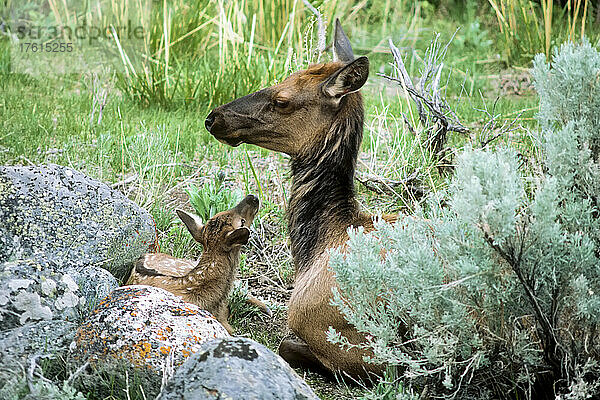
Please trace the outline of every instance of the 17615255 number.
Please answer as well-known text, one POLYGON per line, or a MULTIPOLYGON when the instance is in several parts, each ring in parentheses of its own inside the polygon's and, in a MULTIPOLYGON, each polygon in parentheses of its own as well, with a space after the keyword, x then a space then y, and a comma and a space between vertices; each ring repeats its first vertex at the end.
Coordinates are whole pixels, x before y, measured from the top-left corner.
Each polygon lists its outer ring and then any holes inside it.
POLYGON ((73 51, 73 43, 68 42, 51 42, 47 43, 25 42, 21 42, 20 45, 20 52, 43 53, 63 53, 67 52, 69 53, 73 51))

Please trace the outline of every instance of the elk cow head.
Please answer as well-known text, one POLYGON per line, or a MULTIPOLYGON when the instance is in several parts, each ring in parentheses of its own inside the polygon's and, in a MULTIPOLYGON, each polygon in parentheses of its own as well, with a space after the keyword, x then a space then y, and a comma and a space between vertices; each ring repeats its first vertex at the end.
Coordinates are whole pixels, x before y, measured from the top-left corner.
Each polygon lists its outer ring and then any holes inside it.
POLYGON ((347 107, 363 107, 360 98, 351 101, 348 95, 358 91, 365 83, 368 77, 369 62, 367 57, 355 58, 348 39, 341 27, 340 20, 336 20, 334 44, 334 61, 310 66, 307 70, 296 72, 280 83, 235 100, 212 111, 206 119, 205 124, 208 131, 218 140, 232 146, 247 143, 288 154, 293 158, 301 156, 303 152, 322 145, 328 131, 336 117, 347 107))

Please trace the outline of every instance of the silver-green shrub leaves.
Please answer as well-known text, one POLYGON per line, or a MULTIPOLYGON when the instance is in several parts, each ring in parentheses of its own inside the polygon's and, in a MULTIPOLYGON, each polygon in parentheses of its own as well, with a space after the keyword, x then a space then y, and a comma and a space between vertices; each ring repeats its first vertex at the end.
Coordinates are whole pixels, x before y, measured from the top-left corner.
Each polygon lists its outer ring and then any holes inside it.
MULTIPOLYGON (((600 69, 600 58, 597 51, 585 38, 582 44, 576 45, 568 43, 555 50, 552 63, 548 64, 544 54, 538 54, 535 58, 532 73, 536 90, 540 97, 540 111, 538 119, 543 131, 551 130, 565 125, 572 121, 584 121, 590 127, 600 127, 600 116, 598 112, 600 108, 598 73, 600 69)), ((587 135, 595 135, 598 139, 598 130, 594 132, 587 132, 587 135)))
POLYGON ((516 214, 524 198, 524 192, 521 180, 517 171, 514 152, 507 149, 501 149, 496 152, 476 151, 467 149, 459 156, 453 186, 452 207, 463 220, 489 231, 500 244, 515 233, 516 214))
POLYGON ((550 64, 541 56, 536 57, 532 71, 540 100, 538 144, 542 154, 543 174, 525 178, 520 172, 515 154, 511 149, 480 150, 466 149, 459 157, 446 202, 432 201, 431 212, 401 217, 393 226, 379 220, 373 232, 351 231, 347 251, 332 251, 330 264, 336 275, 339 287, 334 289, 333 301, 349 322, 366 335, 363 343, 350 343, 333 330, 327 333, 329 340, 344 346, 354 346, 372 350, 368 361, 397 366, 407 381, 418 387, 428 386, 431 394, 444 398, 536 398, 550 393, 564 399, 589 398, 600 389, 600 53, 585 41, 581 45, 565 44, 556 52, 550 64))

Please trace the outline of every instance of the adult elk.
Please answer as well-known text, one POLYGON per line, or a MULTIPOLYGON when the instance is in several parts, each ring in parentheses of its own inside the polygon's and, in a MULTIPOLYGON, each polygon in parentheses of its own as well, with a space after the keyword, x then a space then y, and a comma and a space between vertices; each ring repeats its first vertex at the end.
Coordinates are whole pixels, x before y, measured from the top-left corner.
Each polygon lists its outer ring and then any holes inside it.
MULTIPOLYGON (((292 365, 315 367, 322 365, 332 371, 342 371, 352 376, 363 377, 370 372, 381 373, 381 367, 363 361, 364 352, 344 349, 327 341, 326 332, 331 326, 355 344, 365 339, 331 304, 332 288, 336 286, 335 276, 328 266, 328 250, 345 244, 348 239, 347 228, 362 226, 368 231, 373 229, 372 215, 362 214, 355 198, 354 176, 357 157, 362 139, 364 112, 360 89, 368 79, 369 61, 367 57, 355 58, 349 40, 336 19, 333 62, 309 66, 307 70, 296 72, 279 84, 266 88, 214 109, 205 120, 205 127, 216 139, 232 146, 247 143, 288 154, 291 158, 292 190, 287 212, 292 254, 296 275, 294 288, 289 302, 288 323, 291 330, 305 342, 287 340, 282 343, 279 352, 292 365)), ((395 216, 383 216, 387 221, 395 221, 395 216)))

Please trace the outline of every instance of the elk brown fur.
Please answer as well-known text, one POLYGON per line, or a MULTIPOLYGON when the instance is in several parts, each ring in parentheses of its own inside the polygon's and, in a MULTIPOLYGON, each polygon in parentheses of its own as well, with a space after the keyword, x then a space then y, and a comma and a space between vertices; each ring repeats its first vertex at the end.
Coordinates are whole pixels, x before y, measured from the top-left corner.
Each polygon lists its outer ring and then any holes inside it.
MULTIPOLYGON (((228 297, 236 277, 239 264, 241 246, 247 243, 250 235, 249 228, 259 207, 259 199, 255 196, 249 195, 234 208, 217 214, 203 225, 199 217, 178 209, 177 213, 196 241, 202 244, 204 251, 197 261, 183 259, 160 253, 143 254, 134 264, 127 285, 146 285, 162 288, 180 297, 185 301, 194 304, 212 313, 219 322, 232 334, 234 330, 228 322, 229 311, 228 306, 228 297)), ((272 314, 267 306, 253 297, 248 297, 247 301, 258 306, 264 313, 272 314)))
MULTIPOLYGON (((295 283, 288 309, 288 325, 301 341, 284 341, 279 348, 280 353, 290 364, 325 368, 330 371, 346 373, 354 377, 364 377, 372 373, 381 374, 384 367, 365 362, 363 357, 369 353, 355 349, 347 350, 327 341, 326 334, 330 326, 356 344, 364 341, 365 337, 346 321, 337 308, 331 306, 332 290, 337 284, 333 273, 328 266, 330 249, 345 245, 348 239, 348 228, 364 227, 365 231, 373 230, 373 216, 362 213, 355 197, 354 178, 357 157, 362 139, 364 114, 362 98, 359 89, 366 83, 370 61, 365 57, 355 58, 349 41, 337 20, 335 29, 334 50, 335 61, 311 66, 306 70, 294 73, 280 83, 243 97, 213 110, 205 121, 206 128, 219 141, 234 146, 245 142, 290 155, 292 176, 292 190, 287 212, 292 255, 295 268, 295 283)), ((385 221, 394 222, 397 216, 383 215, 385 221)))

